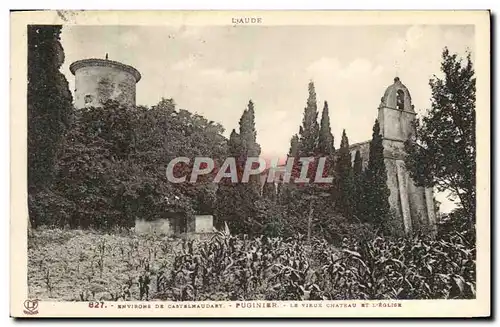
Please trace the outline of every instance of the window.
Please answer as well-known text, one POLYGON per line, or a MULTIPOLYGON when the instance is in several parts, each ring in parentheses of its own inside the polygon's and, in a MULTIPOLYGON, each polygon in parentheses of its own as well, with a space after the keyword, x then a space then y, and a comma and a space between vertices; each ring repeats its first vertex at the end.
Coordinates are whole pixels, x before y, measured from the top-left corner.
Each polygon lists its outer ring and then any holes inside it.
POLYGON ((89 105, 91 104, 93 99, 92 95, 85 95, 84 100, 85 105, 89 105))
POLYGON ((397 92, 396 104, 396 108, 400 110, 404 110, 404 94, 403 90, 399 89, 397 92))

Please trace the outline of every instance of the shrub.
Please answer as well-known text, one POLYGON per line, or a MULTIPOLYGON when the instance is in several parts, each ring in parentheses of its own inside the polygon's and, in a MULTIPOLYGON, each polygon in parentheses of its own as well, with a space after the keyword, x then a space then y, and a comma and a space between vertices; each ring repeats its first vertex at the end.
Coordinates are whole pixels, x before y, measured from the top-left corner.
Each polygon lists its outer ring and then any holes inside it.
POLYGON ((340 251, 325 242, 316 239, 309 245, 303 236, 290 239, 260 237, 251 239, 221 235, 196 246, 190 241, 186 246, 186 252, 175 257, 175 263, 168 285, 160 297, 165 300, 250 300, 265 299, 269 300, 358 299, 426 299, 475 298, 475 258, 474 249, 469 247, 459 237, 437 240, 414 238, 387 239, 382 237, 355 239, 344 238, 340 251))
POLYGON ((173 240, 152 235, 148 236, 95 234, 89 232, 45 229, 37 230, 29 248, 29 285, 45 285, 46 294, 64 294, 59 285, 69 285, 79 292, 73 296, 80 301, 98 300, 111 294, 111 299, 192 301, 215 300, 280 300, 423 299, 475 299, 476 275, 476 258, 475 243, 471 243, 464 231, 457 230, 443 234, 435 240, 419 234, 411 238, 393 238, 377 235, 370 226, 345 224, 346 233, 336 246, 321 237, 314 237, 309 241, 304 233, 288 237, 230 235, 228 231, 216 233, 212 238, 203 240, 173 240))

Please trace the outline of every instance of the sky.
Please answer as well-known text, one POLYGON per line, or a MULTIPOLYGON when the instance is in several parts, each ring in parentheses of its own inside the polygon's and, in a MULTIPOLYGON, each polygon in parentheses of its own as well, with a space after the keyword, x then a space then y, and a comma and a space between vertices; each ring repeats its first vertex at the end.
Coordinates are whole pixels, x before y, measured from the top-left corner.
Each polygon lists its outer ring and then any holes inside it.
POLYGON ((435 74, 439 76, 442 50, 445 46, 464 57, 469 50, 474 61, 474 25, 445 25, 303 26, 79 26, 63 26, 61 41, 65 54, 65 62, 62 69, 70 84, 70 89, 74 90, 74 77, 69 71, 69 65, 74 61, 87 58, 104 58, 107 52, 110 59, 133 66, 140 71, 142 78, 137 85, 137 104, 150 106, 159 102, 161 98, 173 98, 179 108, 200 114, 223 125, 227 137, 233 128, 237 129, 239 119, 250 98, 255 104, 257 139, 265 158, 286 157, 292 135, 298 132, 308 94, 307 87, 311 79, 315 84, 320 114, 324 101, 328 101, 332 131, 337 149, 344 128, 351 144, 369 140, 381 97, 396 75, 409 90, 416 112, 421 115, 429 108, 431 95, 429 80, 435 74))

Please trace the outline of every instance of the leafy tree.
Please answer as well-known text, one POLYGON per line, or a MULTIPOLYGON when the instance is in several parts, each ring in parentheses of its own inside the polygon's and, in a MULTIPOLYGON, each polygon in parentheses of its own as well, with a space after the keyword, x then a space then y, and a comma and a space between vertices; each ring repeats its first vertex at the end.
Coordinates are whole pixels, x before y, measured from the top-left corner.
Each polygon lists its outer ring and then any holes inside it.
POLYGON ((336 167, 338 179, 338 189, 337 210, 342 213, 345 217, 350 218, 354 212, 354 184, 353 173, 351 163, 351 155, 349 149, 349 142, 345 130, 343 130, 338 161, 336 167))
POLYGON ((61 25, 29 25, 27 30, 28 36, 28 74, 27 97, 28 138, 27 142, 28 152, 28 185, 30 221, 37 225, 36 219, 42 217, 42 214, 37 214, 41 209, 50 207, 49 202, 58 202, 50 197, 58 197, 52 193, 51 186, 54 180, 55 170, 55 163, 60 144, 71 121, 72 111, 72 96, 69 90, 67 80, 59 70, 64 61, 64 52, 60 42, 61 25), (37 192, 44 192, 38 196, 37 192))
POLYGON ((137 175, 133 165, 124 165, 132 147, 133 137, 133 129, 130 123, 134 114, 113 102, 109 102, 102 108, 96 108, 84 109, 77 112, 75 121, 68 132, 63 144, 57 167, 58 176, 55 189, 73 203, 75 210, 68 224, 73 227, 110 227, 115 224, 126 226, 132 225, 118 207, 116 203, 125 184, 123 178, 137 175))
MULTIPOLYGON (((157 201, 168 207, 172 207, 171 211, 179 210, 188 212, 192 211, 209 214, 213 212, 216 189, 212 182, 214 174, 203 175, 199 176, 196 183, 186 183, 172 184, 166 178, 165 173, 168 163, 175 157, 183 156, 191 159, 189 164, 176 166, 185 170, 178 173, 185 175, 189 178, 195 157, 209 157, 213 159, 217 168, 227 155, 227 141, 222 135, 224 130, 222 126, 201 116, 182 109, 177 110, 173 99, 163 99, 149 110, 141 109, 139 119, 135 125, 137 136, 137 143, 133 159, 137 161, 151 179, 156 179, 162 186, 157 188, 159 192, 157 201), (190 201, 184 201, 182 197, 186 197, 190 201), (168 189, 161 191, 163 187, 168 187, 168 189), (160 196, 163 191, 166 196, 160 196)), ((170 210, 165 209, 167 214, 170 210)))
POLYGON ((75 120, 63 142, 57 166, 57 182, 54 189, 63 196, 67 203, 66 223, 74 227, 85 227, 110 228, 114 226, 133 226, 135 218, 150 219, 184 217, 198 212, 211 213, 213 209, 216 190, 211 182, 213 175, 201 175, 196 183, 171 183, 166 176, 166 168, 171 159, 181 156, 190 158, 190 164, 176 166, 174 175, 186 174, 188 179, 192 168, 192 164, 196 156, 208 156, 219 162, 226 157, 227 151, 222 126, 185 110, 177 110, 172 99, 162 99, 159 103, 151 108, 139 107, 124 107, 113 101, 106 102, 102 108, 88 108, 77 111, 75 120))
POLYGON ((365 175, 364 205, 366 206, 365 215, 365 219, 371 223, 379 226, 384 224, 390 212, 390 206, 388 200, 390 193, 387 183, 387 173, 384 160, 383 138, 380 132, 380 126, 378 120, 376 120, 373 127, 372 141, 370 141, 369 152, 369 160, 365 175))
POLYGON ((459 199, 460 203, 472 224, 475 216, 476 186, 476 150, 475 119, 476 85, 475 73, 470 53, 468 53, 465 61, 456 54, 451 54, 446 47, 442 53, 441 71, 444 76, 430 79, 429 84, 432 90, 431 107, 427 114, 420 121, 416 121, 416 131, 414 139, 408 140, 405 145, 408 155, 406 159, 406 165, 413 179, 421 186, 435 186, 438 191, 449 191, 459 199))

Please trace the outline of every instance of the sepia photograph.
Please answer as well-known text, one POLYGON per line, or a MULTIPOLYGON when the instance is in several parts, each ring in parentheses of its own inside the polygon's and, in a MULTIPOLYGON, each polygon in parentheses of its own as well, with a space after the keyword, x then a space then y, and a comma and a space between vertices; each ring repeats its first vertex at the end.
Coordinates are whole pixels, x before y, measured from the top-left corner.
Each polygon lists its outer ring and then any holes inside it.
POLYGON ((55 11, 46 19, 20 11, 18 30, 25 38, 11 64, 26 67, 18 73, 19 107, 12 106, 24 127, 15 131, 12 151, 22 152, 11 173, 17 172, 17 216, 11 216, 11 248, 19 244, 10 260, 19 270, 16 285, 26 285, 19 295, 18 316, 43 316, 43 303, 51 303, 53 316, 57 305, 72 305, 97 317, 112 309, 114 315, 165 315, 247 315, 268 309, 264 315, 294 316, 311 306, 310 314, 362 316, 364 310, 382 310, 369 315, 398 316, 416 300, 462 301, 456 307, 483 304, 477 314, 489 315, 489 33, 488 11, 432 14, 389 13, 384 23, 382 14, 338 13, 311 15, 294 24, 300 13, 231 12, 197 15, 179 12, 158 13, 145 23, 148 15, 136 13, 102 12, 55 11))

